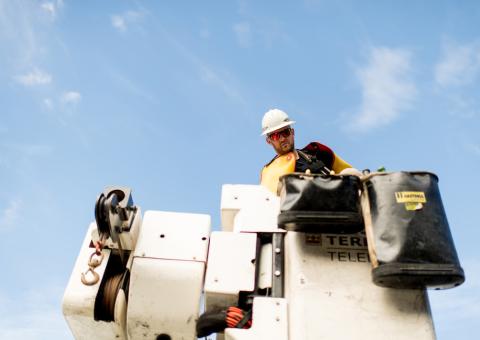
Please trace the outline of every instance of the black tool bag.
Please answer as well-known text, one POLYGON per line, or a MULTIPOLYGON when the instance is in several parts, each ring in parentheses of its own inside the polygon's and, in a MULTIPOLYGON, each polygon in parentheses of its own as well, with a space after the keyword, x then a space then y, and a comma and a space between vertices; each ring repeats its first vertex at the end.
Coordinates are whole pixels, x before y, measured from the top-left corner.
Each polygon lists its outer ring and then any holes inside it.
POLYGON ((433 288, 438 289, 455 287, 464 282, 464 273, 460 265, 442 203, 438 187, 438 177, 434 174, 426 172, 395 172, 373 174, 365 179, 362 197, 362 206, 370 256, 374 268, 372 272, 374 283, 380 286, 396 288, 433 288))
POLYGON ((280 178, 281 187, 280 192, 280 213, 278 219, 278 227, 291 231, 315 233, 356 233, 363 230, 363 221, 361 213, 359 194, 361 183, 358 177, 348 175, 342 176, 319 175, 299 173, 285 175, 280 178))

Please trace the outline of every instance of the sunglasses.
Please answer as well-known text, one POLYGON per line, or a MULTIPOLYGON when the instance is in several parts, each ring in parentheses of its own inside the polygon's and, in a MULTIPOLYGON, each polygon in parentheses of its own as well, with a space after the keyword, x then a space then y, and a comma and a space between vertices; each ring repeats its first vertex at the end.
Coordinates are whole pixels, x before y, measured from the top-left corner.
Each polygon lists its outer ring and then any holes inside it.
POLYGON ((287 128, 279 131, 274 132, 268 135, 269 139, 274 140, 272 141, 277 141, 279 140, 281 136, 285 138, 289 137, 291 135, 292 131, 292 129, 291 128, 287 128))

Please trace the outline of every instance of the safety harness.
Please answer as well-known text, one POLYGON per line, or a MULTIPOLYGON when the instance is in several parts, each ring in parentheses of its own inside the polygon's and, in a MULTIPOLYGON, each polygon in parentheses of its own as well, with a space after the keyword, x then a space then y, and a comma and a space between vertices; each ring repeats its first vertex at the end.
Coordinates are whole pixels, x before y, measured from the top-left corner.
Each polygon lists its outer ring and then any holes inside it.
POLYGON ((311 173, 328 174, 333 167, 335 155, 329 147, 317 142, 312 142, 302 149, 296 151, 299 156, 298 160, 294 151, 286 154, 274 157, 270 162, 266 164, 262 170, 261 179, 261 184, 265 186, 274 193, 277 193, 277 186, 280 177, 286 174, 296 172, 305 172, 308 168, 311 173))

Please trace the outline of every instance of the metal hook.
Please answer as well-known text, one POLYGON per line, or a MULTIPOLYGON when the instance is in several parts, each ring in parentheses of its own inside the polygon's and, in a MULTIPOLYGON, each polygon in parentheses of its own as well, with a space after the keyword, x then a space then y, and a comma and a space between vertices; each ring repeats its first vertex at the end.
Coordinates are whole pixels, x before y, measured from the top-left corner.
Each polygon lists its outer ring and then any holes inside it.
POLYGON ((97 254, 97 253, 95 250, 90 256, 88 264, 90 268, 95 268, 99 266, 102 262, 104 257, 104 253, 102 252, 99 253, 101 254, 97 254), (98 255, 101 257, 98 259, 93 257, 96 255, 98 255))
POLYGON ((81 279, 82 283, 88 286, 90 286, 96 284, 99 280, 99 274, 94 271, 93 268, 89 268, 86 272, 81 274, 81 279), (86 275, 89 272, 91 272, 93 276, 94 277, 90 280, 87 280, 86 275))

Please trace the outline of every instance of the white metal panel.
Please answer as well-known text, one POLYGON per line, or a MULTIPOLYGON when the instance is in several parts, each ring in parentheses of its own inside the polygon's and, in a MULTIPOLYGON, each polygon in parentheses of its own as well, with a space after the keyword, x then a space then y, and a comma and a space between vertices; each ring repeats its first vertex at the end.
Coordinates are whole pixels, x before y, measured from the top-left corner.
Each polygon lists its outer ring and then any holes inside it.
POLYGON ((266 244, 262 245, 261 250, 259 267, 258 284, 259 289, 269 288, 273 287, 272 286, 273 264, 273 247, 271 243, 266 244))
POLYGON ((225 331, 225 340, 288 340, 288 330, 287 307, 286 299, 262 297, 256 297, 253 302, 252 325, 251 329, 243 329, 227 328, 225 331))
POLYGON ((159 211, 146 211, 144 215, 143 222, 136 248, 135 247, 134 256, 145 257, 196 261, 206 261, 211 220, 209 215, 201 214, 180 213, 159 211))
POLYGON ((221 210, 221 217, 222 229, 225 231, 233 231, 258 232, 263 231, 267 232, 278 231, 277 226, 277 217, 279 210, 279 198, 264 187, 259 185, 229 185, 222 185, 221 210))
POLYGON ((286 255, 285 270, 286 296, 289 302, 289 331, 291 340, 352 339, 363 339, 376 340, 393 339, 397 340, 406 339, 427 340, 435 339, 435 335, 426 292, 422 290, 410 290, 382 288, 373 284, 371 278, 371 269, 364 234, 348 235, 310 235, 302 233, 288 232, 285 239, 286 255))
POLYGON ((259 203, 261 202, 251 201, 251 203, 245 206, 235 215, 233 232, 285 232, 285 230, 278 228, 278 209, 272 209, 271 204, 265 205, 259 203))
POLYGON ((79 340, 93 340, 91 339, 100 340, 126 340, 127 338, 125 331, 117 324, 113 322, 96 321, 88 316, 77 315, 74 317, 67 318, 67 322, 73 335, 74 339, 79 340))
POLYGON ((127 331, 130 339, 153 339, 162 334, 168 335, 173 339, 196 339, 195 327, 199 312, 203 278, 205 267, 204 262, 167 260, 135 257, 133 261, 130 282, 127 318, 127 331))
POLYGON ((125 333, 121 326, 113 322, 108 323, 94 320, 94 310, 95 300, 99 289, 100 283, 104 275, 106 266, 110 256, 110 249, 103 249, 104 258, 101 265, 95 268, 95 272, 99 274, 100 279, 99 282, 91 286, 84 285, 81 281, 81 273, 87 271, 89 258, 95 249, 90 247, 92 230, 96 229, 96 223, 91 223, 82 244, 81 248, 64 294, 62 306, 63 313, 75 339, 79 340, 96 339, 102 340, 119 339, 126 339, 125 333))
POLYGON ((255 275, 256 239, 256 234, 246 233, 212 232, 210 240, 209 257, 205 281, 205 298, 206 310, 210 310, 218 307, 226 307, 237 304, 239 291, 253 291, 254 287, 255 275))

